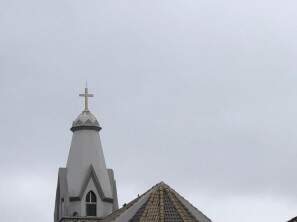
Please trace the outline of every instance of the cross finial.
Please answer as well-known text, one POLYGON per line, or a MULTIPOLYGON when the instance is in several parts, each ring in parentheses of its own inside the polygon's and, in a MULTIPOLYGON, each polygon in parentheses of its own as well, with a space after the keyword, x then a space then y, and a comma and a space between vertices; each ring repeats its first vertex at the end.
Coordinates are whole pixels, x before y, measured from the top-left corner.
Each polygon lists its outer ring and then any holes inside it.
POLYGON ((85 98, 85 107, 84 111, 89 111, 88 108, 88 99, 89 97, 93 97, 94 95, 93 94, 89 94, 88 91, 87 83, 86 81, 85 93, 84 94, 80 94, 78 95, 85 98))

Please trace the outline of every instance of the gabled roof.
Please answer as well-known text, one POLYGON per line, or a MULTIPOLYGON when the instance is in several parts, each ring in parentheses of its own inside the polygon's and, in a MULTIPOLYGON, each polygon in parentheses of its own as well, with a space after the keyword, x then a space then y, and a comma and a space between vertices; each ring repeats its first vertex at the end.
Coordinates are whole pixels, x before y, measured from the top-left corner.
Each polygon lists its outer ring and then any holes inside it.
POLYGON ((145 193, 124 206, 120 209, 114 212, 102 220, 105 222, 109 222, 113 221, 118 222, 180 222, 186 221, 189 222, 191 221, 196 222, 211 222, 211 220, 205 216, 205 215, 192 205, 174 190, 167 185, 163 181, 153 187, 145 193))
POLYGON ((90 180, 92 179, 98 192, 100 197, 102 201, 113 203, 113 199, 111 198, 106 197, 102 189, 102 187, 94 169, 93 165, 91 164, 89 168, 88 172, 84 180, 80 193, 78 197, 70 197, 71 202, 72 201, 81 200, 83 195, 90 180))

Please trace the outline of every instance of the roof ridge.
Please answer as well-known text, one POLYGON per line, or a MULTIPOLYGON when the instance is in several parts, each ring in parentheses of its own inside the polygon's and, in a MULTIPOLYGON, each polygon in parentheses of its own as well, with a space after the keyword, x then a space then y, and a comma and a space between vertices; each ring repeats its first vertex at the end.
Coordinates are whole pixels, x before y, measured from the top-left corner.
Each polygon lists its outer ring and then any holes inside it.
POLYGON ((169 192, 169 189, 167 190, 169 198, 170 198, 172 202, 178 213, 184 222, 185 221, 198 221, 189 211, 180 200, 176 197, 175 190, 174 191, 171 187, 170 191, 172 192, 169 192))
POLYGON ((160 206, 159 210, 160 218, 160 222, 164 222, 165 220, 165 214, 164 199, 164 190, 162 186, 159 187, 160 195, 160 206))

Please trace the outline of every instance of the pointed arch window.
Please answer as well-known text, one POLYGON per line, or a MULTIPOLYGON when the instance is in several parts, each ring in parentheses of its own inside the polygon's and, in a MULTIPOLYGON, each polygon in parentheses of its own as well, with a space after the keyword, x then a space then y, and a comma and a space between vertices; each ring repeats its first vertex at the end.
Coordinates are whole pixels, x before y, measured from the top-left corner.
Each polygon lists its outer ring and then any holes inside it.
POLYGON ((89 191, 86 196, 86 216, 97 216, 97 198, 94 192, 93 191, 89 191))

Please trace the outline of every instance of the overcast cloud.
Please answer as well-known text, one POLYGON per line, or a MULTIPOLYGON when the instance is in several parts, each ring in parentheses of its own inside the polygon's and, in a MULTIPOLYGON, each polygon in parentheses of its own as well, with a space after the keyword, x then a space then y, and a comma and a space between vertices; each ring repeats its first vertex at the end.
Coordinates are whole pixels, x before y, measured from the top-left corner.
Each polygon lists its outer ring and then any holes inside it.
POLYGON ((297 66, 297 5, 296 1, 240 0, 120 0, 0 0, 0 97, 1 101, 0 118, 0 172, 1 176, 0 191, 1 220, 19 222, 52 222, 58 167, 65 167, 72 134, 69 129, 73 120, 83 110, 83 100, 77 96, 83 90, 85 79, 89 82, 89 90, 96 95, 90 102, 90 109, 98 118, 103 128, 101 135, 107 166, 114 168, 117 181, 120 204, 127 202, 162 180, 179 192, 201 210, 215 222, 263 222, 283 222, 297 215, 297 162, 297 66))

